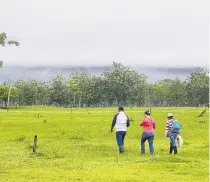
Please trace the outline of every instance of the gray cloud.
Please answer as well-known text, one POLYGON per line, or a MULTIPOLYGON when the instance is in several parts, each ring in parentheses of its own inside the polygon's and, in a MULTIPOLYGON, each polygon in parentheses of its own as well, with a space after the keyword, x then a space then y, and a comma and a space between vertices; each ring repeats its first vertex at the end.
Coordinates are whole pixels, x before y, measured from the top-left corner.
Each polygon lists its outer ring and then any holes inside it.
POLYGON ((150 65, 189 66, 195 66, 199 65, 206 66, 208 63, 208 1, 204 0, 158 0, 139 1, 111 0, 104 1, 90 0, 80 0, 76 1, 70 0, 43 0, 30 1, 24 0, 9 0, 1 2, 0 13, 0 31, 6 31, 11 38, 15 38, 21 43, 21 47, 12 47, 0 48, 0 58, 8 65, 56 65, 60 64, 65 65, 105 65, 110 64, 114 61, 132 65, 139 65, 143 64, 150 65))

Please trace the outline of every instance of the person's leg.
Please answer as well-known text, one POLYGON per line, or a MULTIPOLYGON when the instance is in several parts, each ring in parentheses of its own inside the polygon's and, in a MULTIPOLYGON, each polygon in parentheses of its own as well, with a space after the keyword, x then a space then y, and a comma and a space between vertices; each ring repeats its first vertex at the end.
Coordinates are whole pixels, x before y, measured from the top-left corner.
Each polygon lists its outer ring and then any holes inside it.
POLYGON ((117 132, 116 133, 116 137, 117 143, 119 147, 119 150, 122 145, 122 136, 119 131, 117 132))
POLYGON ((169 154, 172 154, 173 150, 173 148, 170 144, 170 150, 169 154))
POLYGON ((126 131, 121 131, 120 133, 122 137, 122 146, 120 148, 120 152, 123 153, 124 153, 124 140, 126 133, 126 131))
POLYGON ((172 154, 173 150, 172 143, 171 142, 170 133, 168 133, 167 136, 168 137, 170 138, 170 149, 169 154, 172 154))
POLYGON ((177 152, 177 147, 174 147, 174 154, 177 154, 178 150, 177 152))
POLYGON ((170 138, 170 149, 169 154, 172 154, 173 150, 172 143, 172 138, 171 133, 170 133, 166 136, 170 138))
POLYGON ((145 154, 145 141, 147 140, 147 136, 146 133, 143 132, 142 134, 141 141, 141 154, 145 154))
POLYGON ((175 144, 174 149, 174 154, 177 154, 177 151, 176 140, 178 133, 175 133, 174 136, 174 140, 175 144))
POLYGON ((150 150, 150 154, 153 154, 154 152, 154 148, 153 143, 154 139, 154 135, 155 134, 151 133, 148 139, 149 146, 150 150))
POLYGON ((120 153, 123 153, 124 152, 122 138, 122 134, 119 130, 117 133, 116 131, 116 137, 119 148, 120 153))
POLYGON ((177 135, 176 133, 171 133, 170 136, 170 141, 171 139, 170 144, 171 148, 170 149, 171 154, 174 149, 174 154, 178 154, 177 153, 176 141, 175 143, 177 135))
POLYGON ((126 131, 123 131, 122 134, 122 145, 124 148, 124 140, 126 133, 126 131))
POLYGON ((174 135, 172 132, 170 135, 170 145, 173 149, 175 145, 174 135))

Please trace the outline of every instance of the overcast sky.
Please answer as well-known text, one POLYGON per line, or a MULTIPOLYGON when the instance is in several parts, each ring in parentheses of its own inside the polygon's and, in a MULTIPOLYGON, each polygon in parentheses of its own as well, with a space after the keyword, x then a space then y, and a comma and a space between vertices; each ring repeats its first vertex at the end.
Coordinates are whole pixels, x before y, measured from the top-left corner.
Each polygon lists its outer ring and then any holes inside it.
POLYGON ((208 21, 209 17, 208 13, 209 9, 208 0, 107 0, 23 0, 0 0, 0 32, 6 32, 9 38, 19 40, 21 47, 10 47, 0 48, 0 60, 4 61, 5 65, 85 65, 109 65, 114 61, 123 63, 129 65, 140 65, 191 66, 208 66, 208 21))

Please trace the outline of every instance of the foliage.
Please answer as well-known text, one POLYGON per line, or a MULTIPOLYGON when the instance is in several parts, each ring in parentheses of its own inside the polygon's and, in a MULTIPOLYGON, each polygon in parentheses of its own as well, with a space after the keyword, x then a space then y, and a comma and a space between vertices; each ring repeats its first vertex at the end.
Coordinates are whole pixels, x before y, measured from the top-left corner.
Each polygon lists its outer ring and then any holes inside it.
POLYGON ((197 69, 189 76, 188 80, 184 81, 177 77, 174 79, 167 79, 161 80, 153 84, 148 82, 147 77, 143 74, 139 73, 132 68, 117 63, 113 63, 113 67, 111 69, 107 70, 100 76, 94 76, 86 72, 75 72, 70 74, 69 78, 66 78, 61 75, 58 75, 48 82, 43 82, 31 79, 27 80, 18 80, 14 82, 14 86, 18 89, 18 105, 22 106, 41 105, 52 105, 66 107, 100 107, 107 106, 105 107, 118 106, 137 106, 141 107, 146 106, 148 107, 153 106, 192 106, 207 105, 209 97, 209 79, 208 72, 202 69, 197 69))
MULTIPOLYGON (((0 100, 1 98, 4 102, 6 106, 7 103, 8 97, 10 87, 6 85, 1 85, 0 88, 0 100)), ((13 99, 18 97, 18 92, 17 88, 12 87, 11 90, 10 94, 10 98, 13 99)))
MULTIPOLYGON (((0 34, 0 45, 4 47, 4 46, 8 44, 8 45, 12 45, 19 46, 20 45, 19 42, 18 42, 14 40, 7 40, 8 38, 5 32, 1 33, 0 34)), ((0 60, 0 67, 1 69, 3 65, 3 61, 0 60)))
POLYGON ((49 88, 47 84, 46 83, 35 80, 28 80, 26 81, 21 79, 14 82, 15 87, 19 90, 18 99, 18 104, 21 106, 42 105, 46 105, 48 104, 49 92, 49 88))
POLYGON ((6 34, 7 33, 2 32, 4 33, 0 33, 0 45, 5 46, 7 37, 6 34))
POLYGON ((187 99, 187 95, 186 84, 177 77, 173 80, 172 81, 170 85, 169 84, 168 97, 169 103, 172 105, 178 106, 182 105, 182 106, 186 104, 187 99))
POLYGON ((196 68, 194 72, 191 73, 187 81, 187 91, 189 103, 193 105, 206 104, 210 103, 209 102, 209 80, 208 71, 200 68, 196 68))
POLYGON ((58 106, 66 106, 64 105, 68 104, 69 98, 68 100, 69 95, 67 81, 67 79, 60 75, 57 75, 57 76, 53 78, 50 84, 49 93, 50 102, 53 104, 57 105, 58 106))
POLYGON ((1 69, 3 65, 3 61, 0 61, 0 67, 1 69))
POLYGON ((125 66, 119 63, 115 63, 114 61, 113 65, 113 69, 108 70, 104 72, 104 77, 106 81, 106 93, 112 97, 116 98, 118 107, 120 105, 126 105, 126 102, 127 98, 131 95, 133 86, 134 86, 136 81, 138 78, 138 73, 133 69, 131 67, 125 66))
POLYGON ((19 46, 20 45, 17 41, 13 40, 7 40, 8 38, 5 32, 1 33, 0 34, 0 45, 5 46, 6 44, 11 45, 19 46))

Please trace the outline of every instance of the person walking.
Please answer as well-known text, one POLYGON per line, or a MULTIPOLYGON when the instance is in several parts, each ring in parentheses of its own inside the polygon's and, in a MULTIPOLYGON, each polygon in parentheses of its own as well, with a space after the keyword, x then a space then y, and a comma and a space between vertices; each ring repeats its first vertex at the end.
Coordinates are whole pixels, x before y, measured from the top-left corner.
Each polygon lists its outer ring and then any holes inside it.
POLYGON ((145 154, 145 141, 148 140, 149 144, 150 154, 153 154, 154 152, 154 148, 153 144, 154 138, 154 133, 156 125, 156 123, 154 119, 150 116, 150 111, 145 111, 145 118, 143 120, 140 124, 140 126, 143 126, 143 131, 141 139, 141 154, 145 154))
POLYGON ((173 118, 173 114, 172 113, 168 113, 167 117, 168 119, 166 123, 166 129, 165 133, 166 137, 169 137, 170 139, 170 147, 169 154, 172 154, 173 150, 175 155, 176 153, 177 155, 178 150, 177 152, 176 139, 178 134, 179 134, 181 127, 181 126, 178 122, 178 121, 173 118))
POLYGON ((130 126, 130 122, 128 116, 124 113, 124 109, 123 107, 119 107, 118 112, 114 117, 112 123, 111 127, 111 131, 109 132, 112 132, 114 127, 115 127, 116 131, 116 138, 119 149, 120 154, 121 153, 124 153, 124 139, 126 135, 127 126, 128 127, 130 126))

